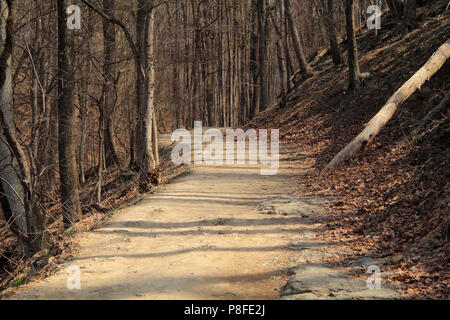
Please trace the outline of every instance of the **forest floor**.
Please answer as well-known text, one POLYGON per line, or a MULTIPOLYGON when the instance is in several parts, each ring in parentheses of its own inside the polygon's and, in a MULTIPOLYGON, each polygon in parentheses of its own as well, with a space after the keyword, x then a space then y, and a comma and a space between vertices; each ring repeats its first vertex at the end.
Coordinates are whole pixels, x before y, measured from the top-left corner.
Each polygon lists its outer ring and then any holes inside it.
POLYGON ((192 173, 162 187, 159 192, 114 215, 106 225, 95 230, 74 235, 79 248, 71 261, 59 265, 56 273, 47 278, 5 291, 4 296, 10 299, 277 299, 282 295, 288 298, 392 298, 397 294, 386 285, 380 290, 371 290, 366 287, 367 274, 364 260, 349 267, 353 270, 358 269, 361 276, 349 276, 346 268, 332 269, 320 264, 322 258, 345 253, 345 245, 337 241, 331 242, 325 236, 327 213, 334 198, 300 197, 295 181, 309 169, 298 165, 298 161, 291 158, 293 153, 299 152, 295 146, 284 145, 281 151, 281 168, 276 176, 261 176, 259 165, 193 166, 192 173), (81 290, 71 290, 67 288, 68 276, 67 271, 70 266, 79 266, 81 273, 81 290), (286 282, 300 267, 304 276, 285 286, 286 282))

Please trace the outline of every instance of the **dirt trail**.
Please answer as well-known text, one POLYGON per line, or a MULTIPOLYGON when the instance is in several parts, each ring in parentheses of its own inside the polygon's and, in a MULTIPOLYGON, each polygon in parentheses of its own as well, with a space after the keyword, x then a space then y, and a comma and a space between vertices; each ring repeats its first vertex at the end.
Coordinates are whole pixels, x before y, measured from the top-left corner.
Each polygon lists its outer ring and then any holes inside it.
MULTIPOLYGON (((325 210, 320 204, 321 200, 306 199, 300 200, 294 196, 296 185, 294 181, 304 170, 291 160, 292 150, 288 145, 281 148, 280 170, 276 176, 261 176, 259 166, 193 166, 192 174, 178 179, 134 206, 121 211, 115 215, 105 227, 89 232, 75 235, 81 249, 70 264, 62 265, 59 271, 48 278, 21 287, 10 299, 276 299, 280 297, 280 291, 289 278, 288 270, 300 263, 299 245, 313 253, 318 246, 326 248, 327 244, 317 239, 317 230, 324 226, 313 221, 314 215, 325 214, 325 210), (67 269, 69 265, 79 266, 81 270, 81 290, 67 290, 67 269)), ((296 291, 292 284, 284 288, 284 294, 308 293, 309 299, 311 290, 296 291)))

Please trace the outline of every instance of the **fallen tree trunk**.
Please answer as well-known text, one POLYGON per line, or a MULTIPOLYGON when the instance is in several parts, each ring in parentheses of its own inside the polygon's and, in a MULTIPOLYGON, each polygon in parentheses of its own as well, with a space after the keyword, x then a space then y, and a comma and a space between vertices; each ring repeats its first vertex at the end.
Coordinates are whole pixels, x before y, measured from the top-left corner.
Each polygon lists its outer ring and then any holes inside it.
POLYGON ((373 140, 379 132, 393 116, 398 107, 437 72, 444 64, 450 56, 450 38, 437 50, 421 69, 418 70, 401 88, 396 91, 382 108, 370 121, 362 132, 351 142, 335 156, 325 169, 331 169, 336 167, 341 162, 354 156, 362 148, 373 141, 373 140))

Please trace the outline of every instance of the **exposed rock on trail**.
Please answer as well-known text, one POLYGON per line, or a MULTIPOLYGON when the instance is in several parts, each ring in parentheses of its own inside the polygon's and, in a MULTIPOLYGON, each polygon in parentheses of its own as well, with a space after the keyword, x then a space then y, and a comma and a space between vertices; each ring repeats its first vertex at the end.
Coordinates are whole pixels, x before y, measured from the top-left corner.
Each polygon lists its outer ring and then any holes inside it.
POLYGON ((310 214, 322 211, 323 209, 320 205, 328 202, 337 198, 331 198, 333 197, 325 198, 306 198, 284 197, 275 197, 267 200, 261 203, 258 207, 258 212, 262 214, 280 214, 285 216, 290 215, 296 215, 305 218, 310 214))

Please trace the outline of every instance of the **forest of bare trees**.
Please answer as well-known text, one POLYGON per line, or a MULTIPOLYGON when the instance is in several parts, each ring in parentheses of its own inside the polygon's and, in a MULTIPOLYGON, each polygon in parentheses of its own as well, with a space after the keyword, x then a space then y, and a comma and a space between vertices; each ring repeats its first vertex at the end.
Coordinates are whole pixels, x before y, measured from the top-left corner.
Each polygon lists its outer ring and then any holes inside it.
MULTIPOLYGON (((362 75, 358 62, 357 31, 364 26, 368 16, 366 8, 376 1, 330 0, 293 1, 251 0, 190 0, 141 0, 133 1, 111 0, 50 1, 36 0, 1 0, 1 55, 0 66, 2 138, 1 185, 3 211, 12 228, 31 252, 46 245, 44 205, 58 202, 67 228, 82 216, 79 192, 88 179, 97 178, 95 202, 102 203, 102 175, 110 170, 135 170, 145 177, 159 166, 158 134, 178 128, 192 128, 194 121, 202 120, 206 127, 235 127, 245 124, 270 105, 285 100, 289 91, 314 73, 315 58, 324 50, 329 51, 335 65, 348 64, 350 68, 349 87, 357 89, 362 75), (80 28, 69 28, 68 23, 77 17, 76 4, 80 10, 80 28)), ((414 28, 416 0, 377 2, 384 11, 389 10, 405 28, 414 28)))

